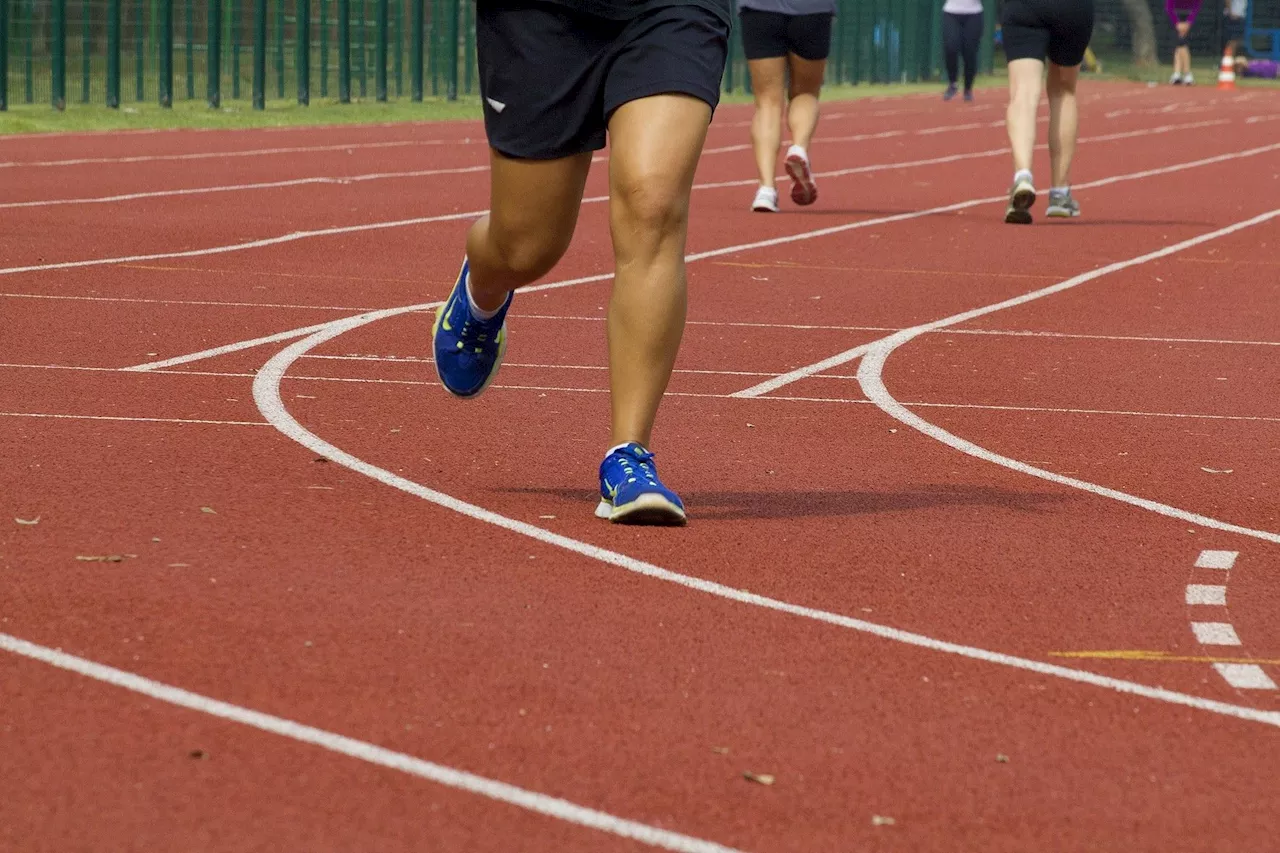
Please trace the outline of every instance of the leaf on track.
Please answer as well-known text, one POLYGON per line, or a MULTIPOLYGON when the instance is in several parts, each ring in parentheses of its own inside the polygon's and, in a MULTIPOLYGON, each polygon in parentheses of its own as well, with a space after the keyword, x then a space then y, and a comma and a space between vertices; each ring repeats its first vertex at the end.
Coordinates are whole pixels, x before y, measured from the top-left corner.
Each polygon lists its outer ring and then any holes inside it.
POLYGON ((773 785, 775 781, 775 776, 768 774, 759 774, 749 771, 744 771, 743 775, 746 780, 767 786, 773 785))
POLYGON ((202 506, 200 510, 204 513, 212 514, 216 514, 216 511, 212 507, 206 506, 202 506))
POLYGON ((14 519, 15 522, 20 525, 29 526, 37 525, 40 520, 40 515, 35 518, 30 520, 16 517, 14 519))
POLYGON ((726 746, 714 746, 710 748, 714 752, 721 755, 726 755, 730 753, 730 748, 726 746))
POLYGON ((124 556, 120 555, 77 555, 76 560, 84 562, 108 562, 117 563, 124 561, 124 556))
POLYGON ((1233 473, 1233 469, 1216 469, 1202 466, 1201 470, 1207 473, 1214 474, 1228 474, 1233 473))
POLYGON ((999 763, 1009 763, 1010 760, 1008 756, 1002 753, 998 753, 996 756, 996 761, 999 763))
POLYGON ((896 824, 896 820, 892 817, 879 815, 873 815, 871 821, 873 826, 891 826, 896 824))

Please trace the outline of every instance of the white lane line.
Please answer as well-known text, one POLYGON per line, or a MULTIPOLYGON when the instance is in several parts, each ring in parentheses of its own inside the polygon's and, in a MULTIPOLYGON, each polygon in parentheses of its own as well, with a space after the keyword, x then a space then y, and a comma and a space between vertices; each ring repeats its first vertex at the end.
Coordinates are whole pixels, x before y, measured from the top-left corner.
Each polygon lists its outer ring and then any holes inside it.
MULTIPOLYGON (((1280 417, 1160 412, 1052 407, 911 401, 903 403, 906 407, 1060 414, 1280 423, 1280 417)), ((199 377, 252 378, 255 374, 251 372, 149 369, 45 364, 17 363, 0 363, 0 369, 30 369, 93 372, 145 372, 155 375, 199 377)), ((368 384, 436 387, 439 380, 429 379, 422 380, 367 377, 349 377, 291 374, 286 380, 368 384)), ((493 390, 577 393, 608 393, 608 387, 553 386, 503 383, 490 386, 493 390)), ((872 405, 873 401, 863 398, 847 398, 771 395, 746 399, 770 402, 797 402, 846 405, 872 405)), ((432 364, 432 359, 412 357, 382 358, 362 356, 332 356, 308 354, 304 359, 370 361, 412 364, 432 364)), ((581 371, 606 371, 608 367, 587 365, 559 365, 504 362, 503 368, 554 369, 581 371)), ((676 369, 674 373, 688 375, 760 376, 773 375, 766 372, 676 369)), ((668 390, 667 396, 720 400, 743 399, 728 393, 711 393, 668 390)), ((840 376, 827 374, 814 379, 856 380, 857 376, 840 376)), ((294 339, 302 335, 290 335, 279 340, 294 339)))
POLYGON ((1225 663, 1213 663, 1214 669, 1225 679, 1230 686, 1239 689, 1268 690, 1277 690, 1277 685, 1261 667, 1255 664, 1225 663))
MULTIPOLYGON (((952 212, 1006 200, 1004 194, 899 214, 884 216, 687 255, 685 262, 689 262, 808 240, 874 226, 952 212)), ((1280 150, 1280 143, 1102 179, 1078 185, 1077 190, 1176 172, 1280 150)), ((863 354, 865 346, 838 355, 817 364, 785 374, 734 394, 738 397, 758 396, 805 377, 853 360, 863 354)), ((192 255, 219 253, 298 239, 319 234, 344 233, 418 223, 419 219, 403 222, 381 223, 314 232, 305 232, 248 244, 235 244, 208 250, 195 250, 192 255)), ((186 363, 261 344, 264 339, 255 339, 213 348, 166 360, 166 364, 186 363)), ((525 293, 611 280, 614 273, 605 273, 520 289, 525 293)), ((375 312, 378 319, 415 311, 434 310, 442 303, 435 301, 375 312)), ((41 267, 36 269, 114 263, 122 259, 107 259, 41 267)), ((285 340, 310 333, 311 326, 279 333, 278 340, 285 340)), ((152 369, 152 363, 133 366, 134 371, 152 369)), ((14 270, 0 269, 0 276, 14 270)), ((440 218, 456 218, 466 213, 440 218)))
MULTIPOLYGON (((140 192, 103 196, 0 203, 0 209, 111 203, 158 198, 273 189, 312 185, 339 186, 373 181, 486 172, 490 168, 486 165, 466 167, 372 173, 347 176, 316 176, 284 180, 191 188, 140 192)), ((815 177, 829 178, 942 164, 1007 154, 1007 147, 908 161, 897 161, 815 173, 815 177)), ((1196 129, 1230 123, 1227 119, 1161 126, 1134 131, 1081 138, 1080 143, 1112 141, 1141 136, 1156 135, 1184 129, 1196 129)), ((756 178, 697 184, 695 190, 755 185, 756 178)), ((745 149, 751 145, 705 149, 703 154, 713 154, 745 149)), ((598 203, 607 200, 607 195, 584 198, 584 203, 598 203)), ((824 141, 852 141, 861 137, 837 138, 824 141)), ((893 131, 890 135, 904 134, 906 131, 893 131)), ((881 137, 885 134, 875 134, 865 138, 881 137)), ((779 175, 778 180, 786 180, 786 175, 779 175)))
POLYGON ((71 198, 0 203, 0 209, 11 209, 69 205, 115 203, 134 200, 271 189, 310 185, 343 185, 390 179, 403 179, 432 176, 464 174, 488 171, 489 167, 484 165, 466 167, 363 174, 343 177, 318 176, 274 181, 129 193, 106 196, 71 198))
POLYGON ((1149 511, 1204 527, 1243 535, 1280 544, 1280 533, 1255 529, 1230 523, 1071 477, 1058 474, 993 452, 957 436, 909 411, 886 388, 883 381, 884 363, 892 353, 927 330, 943 328, 1012 307, 1019 306, 1078 286, 1118 271, 1141 265, 1273 220, 1280 215, 1279 208, 1232 225, 1123 261, 1107 265, 1046 288, 899 332, 863 349, 866 353, 859 367, 858 375, 864 394, 891 417, 938 441, 975 458, 1002 466, 1018 472, 1135 506, 1149 511))
MULTIPOLYGON (((905 334, 909 334, 908 340, 926 332, 948 327, 970 319, 1037 299, 1133 264, 1132 260, 1109 265, 1061 283, 972 311, 966 312, 935 322, 900 331, 886 338, 860 345, 817 362, 780 375, 735 393, 736 397, 753 397, 769 393, 787 385, 863 357, 874 346, 880 346, 905 334)), ((1219 163, 1280 150, 1280 142, 1242 151, 1160 168, 1101 179, 1076 185, 1075 189, 1081 190, 1219 163)), ((995 201, 1005 201, 1004 195, 973 202, 965 202, 945 208, 935 208, 929 212, 943 212, 995 201)), ((1257 221, 1262 222, 1280 212, 1273 211, 1257 221)), ((1188 248, 1199 243, 1189 241, 1178 246, 1188 248)), ((1157 253, 1139 262, 1165 256, 1157 253)), ((1201 242, 1215 237, 1211 235, 1203 239, 1195 238, 1201 242)), ((1214 232, 1218 237, 1229 232, 1214 232)), ((1251 219, 1248 224, 1258 224, 1251 219)))
POLYGON ((256 156, 395 148, 460 144, 466 144, 472 140, 408 140, 308 146, 281 147, 215 152, 200 152, 176 154, 143 155, 120 157, 81 158, 41 161, 16 161, 0 162, 0 168, 20 168, 24 167, 41 168, 103 164, 130 164, 169 161, 185 161, 252 157, 256 156))
POLYGON ((1240 646, 1241 642, 1231 623, 1219 622, 1191 622, 1190 626, 1197 640, 1203 645, 1234 646, 1240 646))
MULTIPOLYGON (((0 298, 47 300, 81 301, 113 303, 191 306, 230 307, 313 310, 320 311, 338 311, 348 313, 373 310, 367 307, 314 305, 279 303, 264 303, 229 301, 138 298, 122 297, 107 297, 34 293, 0 292, 0 298)), ((194 269, 190 272, 201 272, 194 269)))
POLYGON ((153 699, 321 748, 342 755, 580 826, 678 853, 740 853, 732 848, 623 818, 557 798, 402 753, 285 718, 239 706, 1 633, 0 649, 142 695, 153 699))
POLYGON ((169 423, 215 425, 254 426, 268 426, 267 422, 259 421, 241 421, 198 419, 164 418, 112 416, 23 412, 0 412, 0 417, 80 420, 137 422, 142 423, 169 423))
POLYGON ((166 259, 200 257, 236 252, 278 245, 305 239, 411 226, 431 223, 478 218, 486 211, 470 211, 458 213, 406 219, 294 232, 278 236, 200 249, 62 262, 4 268, 0 268, 0 275, 11 275, 23 273, 98 266, 166 259))
POLYGON ((261 337, 219 346, 198 352, 118 369, 125 371, 145 372, 187 363, 201 359, 214 357, 266 344, 293 339, 325 327, 322 323, 261 337))
MULTIPOLYGON (((318 346, 382 317, 370 314, 334 322, 326 328, 288 346, 268 361, 255 377, 252 393, 261 413, 285 435, 314 452, 377 481, 460 514, 627 571, 739 603, 789 614, 917 647, 1099 687, 1122 693, 1280 727, 1280 713, 1217 701, 1085 671, 947 641, 835 613, 798 605, 672 571, 624 554, 564 536, 497 513, 420 484, 359 459, 306 430, 289 413, 281 396, 280 384, 292 364, 318 346)), ((389 309, 381 316, 392 316, 397 309, 389 309)))
POLYGON ((1223 585, 1188 584, 1186 588, 1185 603, 1189 605, 1200 606, 1226 606, 1226 596, 1227 587, 1223 585))
POLYGON ((1202 568, 1222 570, 1228 570, 1232 569, 1238 556, 1238 551, 1218 550, 1202 550, 1199 555, 1194 565, 1198 568, 1202 568))

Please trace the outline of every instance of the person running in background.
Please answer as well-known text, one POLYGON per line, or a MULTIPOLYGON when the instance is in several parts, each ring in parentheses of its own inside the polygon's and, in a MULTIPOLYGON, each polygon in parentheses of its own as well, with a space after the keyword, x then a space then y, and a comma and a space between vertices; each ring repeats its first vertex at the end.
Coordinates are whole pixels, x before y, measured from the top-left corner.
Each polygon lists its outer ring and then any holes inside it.
POLYGON ((978 51, 983 30, 984 18, 982 0, 944 0, 942 22, 946 71, 949 83, 943 98, 948 101, 954 98, 958 91, 957 86, 959 57, 964 56, 964 100, 973 101, 973 85, 977 70, 978 51))
POLYGON ((433 347, 437 374, 447 391, 462 398, 478 396, 494 380, 508 343, 505 319, 515 290, 549 273, 570 245, 593 156, 609 139, 609 213, 616 273, 606 323, 610 373, 612 437, 599 471, 600 501, 595 515, 619 523, 684 524, 687 518, 683 501, 659 480, 650 446, 653 426, 679 350, 686 316, 685 246, 693 176, 719 95, 727 54, 730 20, 729 0, 595 0, 590 5, 576 1, 478 0, 476 7, 476 45, 491 170, 490 211, 470 227, 461 271, 434 320, 433 347))
POLYGON ((1177 37, 1174 55, 1174 71, 1169 83, 1176 85, 1194 85, 1194 80, 1191 70, 1191 59, 1189 34, 1200 9, 1202 0, 1166 0, 1166 12, 1175 29, 1177 37))
POLYGON ((811 205, 818 196, 808 152, 819 118, 819 97, 830 47, 832 22, 836 9, 835 0, 739 0, 742 40, 755 100, 751 134, 760 183, 751 207, 756 212, 778 212, 775 172, 781 141, 781 120, 784 104, 792 142, 783 162, 792 183, 791 200, 798 205, 811 205))
POLYGON ((1069 173, 1078 135, 1078 108, 1076 93, 1080 65, 1092 35, 1094 16, 1093 0, 1006 0, 1002 12, 1003 45, 1008 62, 1010 97, 1006 120, 1015 172, 1005 216, 1007 223, 1030 224, 1036 192, 1031 171, 1037 131, 1037 111, 1048 59, 1047 90, 1050 111, 1049 142, 1052 182, 1046 214, 1052 217, 1076 217, 1081 211, 1070 193, 1069 173))

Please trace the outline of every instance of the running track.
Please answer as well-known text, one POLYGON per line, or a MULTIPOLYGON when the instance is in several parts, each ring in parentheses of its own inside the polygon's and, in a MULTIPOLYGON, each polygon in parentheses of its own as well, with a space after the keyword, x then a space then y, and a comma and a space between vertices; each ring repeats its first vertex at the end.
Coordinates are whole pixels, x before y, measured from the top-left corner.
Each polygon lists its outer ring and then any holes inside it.
MULTIPOLYGON (((1014 229, 1000 222, 1009 169, 997 102, 944 109, 933 96, 829 104, 814 151, 822 195, 815 208, 753 216, 744 108, 721 109, 699 172, 690 239, 691 322, 655 441, 664 473, 692 511, 686 530, 615 529, 592 518, 595 467, 608 434, 603 322, 610 262, 605 203, 587 203, 572 251, 548 281, 515 301, 508 364, 484 399, 463 405, 440 390, 428 360, 430 310, 450 286, 462 234, 488 197, 482 134, 475 123, 230 132, 0 137, 0 639, 0 848, 8 850, 787 851, 1268 850, 1280 831, 1274 772, 1280 757, 1280 505, 1277 499, 1280 261, 1280 99, 1274 93, 1088 85, 1076 178, 1083 219, 1014 229)), ((602 163, 587 195, 604 194, 602 163)))

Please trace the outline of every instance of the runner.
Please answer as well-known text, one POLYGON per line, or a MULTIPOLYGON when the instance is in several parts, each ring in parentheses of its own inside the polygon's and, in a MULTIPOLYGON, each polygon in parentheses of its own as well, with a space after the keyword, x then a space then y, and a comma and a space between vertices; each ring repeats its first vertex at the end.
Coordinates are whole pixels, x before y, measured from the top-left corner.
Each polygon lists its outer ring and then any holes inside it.
POLYGON ((601 498, 596 515, 620 523, 684 524, 687 516, 682 500, 659 480, 650 446, 656 415, 671 374, 684 328, 686 306, 685 251, 689 205, 694 172, 718 98, 728 46, 729 0, 592 0, 585 2, 526 0, 478 0, 477 47, 486 130, 491 150, 491 211, 474 224, 467 237, 465 258, 453 289, 438 312, 433 331, 436 370, 446 390, 460 397, 476 397, 494 380, 508 343, 505 319, 515 290, 548 274, 567 250, 574 231, 593 153, 609 142, 610 217, 616 272, 607 321, 613 434, 599 471, 601 498))
POLYGON ((984 14, 982 0, 945 0, 942 10, 942 23, 945 65, 949 85, 942 96, 948 101, 956 97, 960 56, 964 57, 964 101, 974 101, 973 86, 977 71, 979 47, 983 30, 984 14))
POLYGON ((1191 70, 1191 59, 1189 35, 1202 4, 1202 0, 1166 0, 1166 12, 1175 29, 1177 39, 1174 54, 1174 72, 1169 82, 1175 85, 1194 85, 1194 80, 1191 70))
POLYGON ((792 143, 783 162, 792 181, 791 198, 798 205, 813 204, 818 195, 808 152, 819 119, 819 97, 831 42, 832 20, 836 10, 835 0, 739 0, 742 39, 756 105, 751 132, 760 183, 751 207, 756 212, 778 212, 775 172, 781 141, 781 118, 784 100, 792 143))
POLYGON ((1078 134, 1078 108, 1076 94, 1080 65, 1092 35, 1094 13, 1092 0, 1006 0, 1002 15, 1003 46, 1009 63, 1010 101, 1007 112, 1007 125, 1015 171, 1005 218, 1008 223, 1031 224, 1031 212, 1036 196, 1031 168, 1036 139, 1037 112, 1047 59, 1048 69, 1046 85, 1050 108, 1049 141, 1052 182, 1046 214, 1052 217, 1076 217, 1081 211, 1070 193, 1069 172, 1078 134))

